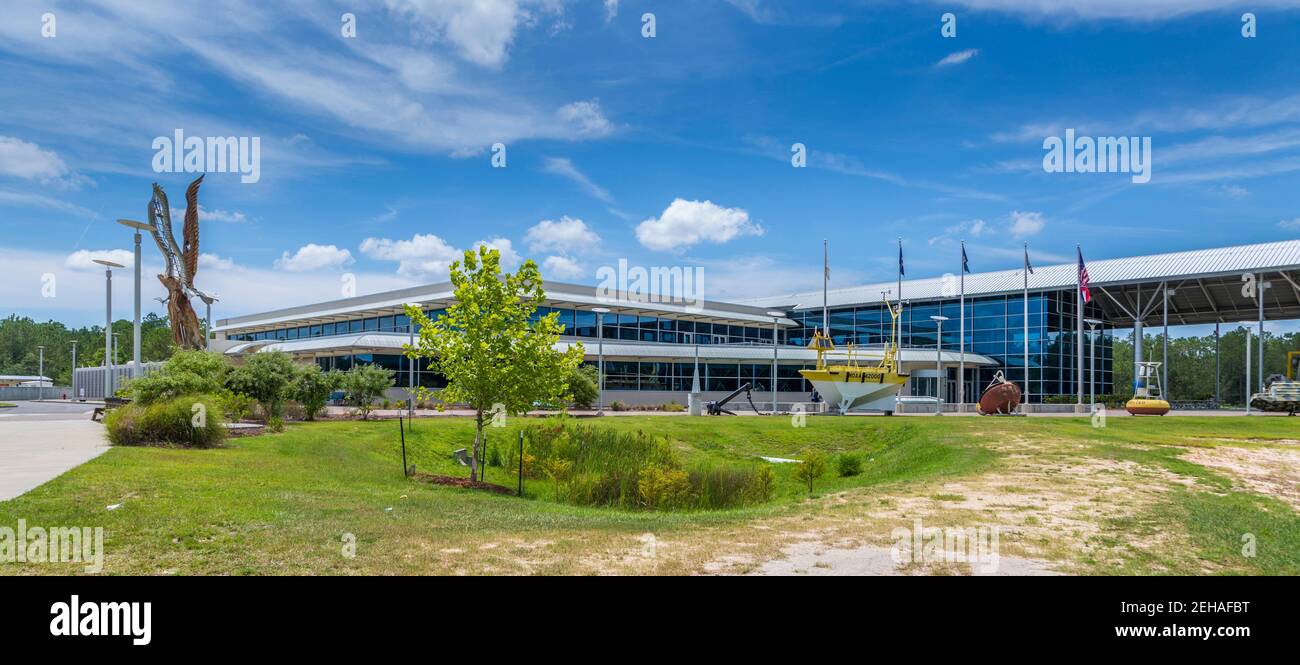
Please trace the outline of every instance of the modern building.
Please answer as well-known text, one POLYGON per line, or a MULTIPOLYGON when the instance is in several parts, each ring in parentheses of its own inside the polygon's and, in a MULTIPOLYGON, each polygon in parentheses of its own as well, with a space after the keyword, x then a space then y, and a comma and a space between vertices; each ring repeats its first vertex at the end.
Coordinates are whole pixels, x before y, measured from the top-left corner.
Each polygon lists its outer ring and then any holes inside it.
MULTIPOLYGON (((594 287, 547 282, 547 301, 540 313, 558 311, 565 330, 560 346, 583 343, 587 362, 595 363, 604 352, 606 403, 651 404, 685 401, 696 375, 707 399, 715 399, 749 382, 759 403, 770 401, 774 366, 778 403, 807 402, 811 391, 797 370, 812 366, 816 355, 804 346, 823 318, 822 292, 778 295, 739 302, 658 302, 629 293, 607 298, 594 287), (610 310, 599 319, 595 308, 610 310)), ((1076 263, 1035 267, 1025 296, 1023 271, 1016 269, 965 275, 965 340, 961 340, 961 309, 954 275, 902 281, 901 361, 912 377, 903 395, 940 395, 947 401, 955 401, 957 380, 964 380, 966 401, 972 402, 998 369, 1022 386, 1027 373, 1023 357, 1028 350, 1029 401, 1079 394, 1079 378, 1090 384, 1091 345, 1085 346, 1084 373, 1079 373, 1076 263), (931 315, 948 316, 941 340, 931 315), (1029 335, 1025 337, 1025 309, 1029 315, 1029 335)), ((1234 324, 1245 319, 1268 321, 1300 318, 1300 240, 1087 262, 1092 296, 1083 314, 1100 322, 1095 339, 1096 393, 1112 392, 1112 345, 1114 330, 1189 324, 1234 324)), ((400 352, 412 333, 402 306, 413 302, 435 317, 452 302, 452 285, 442 283, 218 320, 214 347, 233 357, 278 349, 336 370, 370 362, 398 371, 398 386, 406 386, 410 363, 400 352)), ((883 297, 898 298, 896 281, 829 291, 825 296, 830 335, 840 349, 852 342, 865 360, 881 355, 889 327, 883 297)), ((426 366, 417 366, 414 378, 418 385, 439 388, 442 379, 426 366)))

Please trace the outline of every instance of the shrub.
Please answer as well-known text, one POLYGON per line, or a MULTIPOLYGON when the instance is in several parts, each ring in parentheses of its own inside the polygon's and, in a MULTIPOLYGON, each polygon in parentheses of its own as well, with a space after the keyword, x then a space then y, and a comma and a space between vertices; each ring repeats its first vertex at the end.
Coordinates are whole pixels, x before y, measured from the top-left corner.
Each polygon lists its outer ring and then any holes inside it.
MULTIPOLYGON (((554 425, 533 425, 526 430, 525 465, 524 474, 529 477, 545 476, 554 482, 557 499, 576 504, 650 510, 720 509, 759 503, 769 500, 773 496, 774 475, 768 466, 684 467, 668 440, 641 432, 634 433, 562 422, 554 425)), ((516 446, 503 446, 500 450, 505 468, 517 471, 519 451, 516 446)))
POLYGON ((612 411, 620 412, 628 410, 628 407, 618 400, 611 402, 610 407, 612 411))
POLYGON ((225 420, 220 398, 210 395, 178 397, 149 404, 131 403, 110 411, 105 419, 109 440, 114 445, 128 446, 141 445, 170 445, 205 448, 219 445, 226 435, 225 420))
POLYGON ((299 371, 289 355, 283 352, 253 353, 243 364, 230 372, 226 379, 226 385, 231 391, 249 396, 258 402, 267 420, 282 417, 281 408, 291 381, 299 371))
POLYGON ((357 407, 363 419, 367 418, 375 402, 383 393, 387 389, 394 385, 394 374, 392 370, 385 369, 375 365, 366 364, 355 366, 346 372, 342 374, 339 387, 347 393, 348 397, 357 407))
POLYGON ((302 404, 304 411, 304 420, 314 420, 317 413, 321 411, 328 401, 330 394, 337 388, 339 381, 339 374, 335 372, 323 372, 317 364, 308 364, 300 367, 294 377, 290 390, 291 398, 302 404))
POLYGON ((177 351, 159 370, 149 375, 128 381, 119 392, 142 404, 150 404, 183 396, 201 394, 209 395, 221 392, 231 365, 219 354, 202 351, 177 351))
POLYGON ((859 475, 862 470, 862 461, 859 455, 851 453, 840 454, 836 459, 836 465, 839 476, 844 477, 849 477, 859 475))
POLYGON ((574 406, 581 409, 590 409, 599 397, 599 379, 597 367, 590 365, 578 365, 571 374, 569 378, 569 391, 572 395, 572 401, 574 406))
POLYGON ((268 431, 275 433, 278 433, 283 431, 285 427, 285 422, 283 418, 279 416, 272 416, 268 418, 266 425, 268 431))
POLYGON ((812 494, 814 481, 824 474, 826 466, 825 457, 823 453, 816 449, 808 449, 804 453, 802 462, 795 467, 795 479, 808 483, 809 494, 812 494))
POLYGON ((226 390, 220 393, 218 397, 222 405, 224 414, 230 422, 238 422, 251 416, 256 405, 256 401, 245 395, 226 390))
POLYGON ((662 410, 666 412, 681 412, 686 410, 685 406, 675 402, 676 401, 671 401, 667 403, 662 405, 662 410))

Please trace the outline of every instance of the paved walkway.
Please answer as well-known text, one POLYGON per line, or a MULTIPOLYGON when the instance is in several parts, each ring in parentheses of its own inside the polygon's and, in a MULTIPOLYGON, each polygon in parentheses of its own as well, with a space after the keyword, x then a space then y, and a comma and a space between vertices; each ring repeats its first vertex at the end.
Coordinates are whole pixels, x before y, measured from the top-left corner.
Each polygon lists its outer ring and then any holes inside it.
POLYGON ((108 449, 103 425, 89 420, 89 414, 71 420, 63 414, 45 418, 30 413, 31 419, 0 419, 0 501, 8 500, 27 492, 98 456, 108 449))

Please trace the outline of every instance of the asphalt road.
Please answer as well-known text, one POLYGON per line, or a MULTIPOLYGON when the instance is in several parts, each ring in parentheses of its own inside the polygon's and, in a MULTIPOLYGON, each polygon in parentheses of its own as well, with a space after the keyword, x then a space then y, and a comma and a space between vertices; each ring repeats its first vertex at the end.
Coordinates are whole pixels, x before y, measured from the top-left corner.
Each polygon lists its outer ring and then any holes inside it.
POLYGON ((27 421, 72 420, 89 420, 94 408, 100 405, 96 403, 16 401, 14 407, 0 407, 0 425, 6 422, 27 421))
POLYGON ((83 403, 17 402, 15 407, 0 408, 0 502, 16 497, 105 452, 108 448, 103 425, 89 420, 95 404, 83 403))

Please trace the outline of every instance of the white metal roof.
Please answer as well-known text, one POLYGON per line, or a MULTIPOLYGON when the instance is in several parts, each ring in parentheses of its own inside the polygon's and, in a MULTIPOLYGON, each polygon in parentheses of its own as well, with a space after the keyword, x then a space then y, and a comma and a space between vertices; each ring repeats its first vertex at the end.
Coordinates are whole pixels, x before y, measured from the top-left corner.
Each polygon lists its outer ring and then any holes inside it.
MULTIPOLYGON (((1097 286, 1219 276, 1254 271, 1290 270, 1300 268, 1300 239, 1276 242, 1121 258, 1094 260, 1085 259, 1091 284, 1097 286)), ((1008 270, 968 274, 965 278, 965 294, 971 296, 1020 292, 1024 286, 1023 270, 1008 270)), ((835 307, 848 305, 878 303, 882 301, 882 291, 890 291, 890 299, 895 298, 896 281, 830 290, 827 295, 828 306, 835 307)), ((1030 291, 1054 290, 1071 287, 1076 284, 1076 263, 1035 266, 1028 282, 1030 291)), ((956 281, 950 280, 945 291, 945 278, 903 280, 902 297, 912 301, 957 297, 956 281)), ((801 305, 800 310, 820 309, 823 295, 819 292, 758 298, 741 302, 761 306, 801 305)))
MULTIPOLYGON (((408 340, 406 335, 371 333, 264 343, 244 343, 232 347, 225 352, 232 355, 248 352, 262 352, 281 351, 293 354, 304 354, 366 350, 386 350, 399 353, 408 340)), ((685 360, 693 358, 696 352, 695 345, 620 341, 607 340, 603 345, 604 355, 608 358, 664 359, 685 360)), ((751 360, 766 362, 773 358, 772 346, 754 345, 700 345, 698 349, 699 357, 706 360, 751 360)), ((901 348, 900 360, 904 365, 933 366, 936 360, 935 350, 922 348, 901 348)), ((777 352, 780 360, 814 361, 817 356, 813 350, 801 347, 780 346, 777 352)), ((598 352, 597 340, 569 340, 557 341, 556 349, 562 351, 577 343, 583 343, 587 357, 594 357, 598 352)), ((883 357, 883 349, 876 347, 857 347, 854 354, 864 361, 877 361, 883 357)), ((973 366, 999 364, 992 359, 978 354, 966 353, 965 362, 973 366)), ((961 360, 961 354, 955 351, 942 351, 942 364, 955 365, 961 360)))

